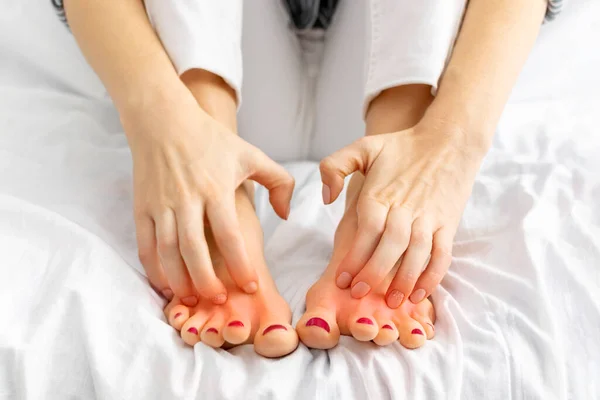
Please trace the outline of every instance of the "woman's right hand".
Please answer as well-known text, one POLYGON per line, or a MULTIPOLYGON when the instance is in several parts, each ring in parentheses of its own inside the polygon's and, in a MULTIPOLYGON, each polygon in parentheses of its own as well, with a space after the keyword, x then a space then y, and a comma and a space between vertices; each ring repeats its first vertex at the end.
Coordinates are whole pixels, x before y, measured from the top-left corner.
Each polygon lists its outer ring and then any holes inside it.
POLYGON ((204 112, 189 91, 185 90, 172 101, 159 100, 130 112, 121 113, 121 119, 132 151, 134 183, 134 206, 139 256, 151 283, 169 299, 176 294, 185 305, 194 306, 197 301, 196 293, 220 305, 227 300, 227 293, 223 284, 215 274, 204 232, 205 220, 210 225, 216 242, 234 282, 247 293, 254 293, 258 288, 257 276, 248 258, 238 222, 234 198, 235 190, 248 178, 266 187, 270 193, 270 201, 275 211, 280 217, 287 219, 295 181, 285 169, 204 112))

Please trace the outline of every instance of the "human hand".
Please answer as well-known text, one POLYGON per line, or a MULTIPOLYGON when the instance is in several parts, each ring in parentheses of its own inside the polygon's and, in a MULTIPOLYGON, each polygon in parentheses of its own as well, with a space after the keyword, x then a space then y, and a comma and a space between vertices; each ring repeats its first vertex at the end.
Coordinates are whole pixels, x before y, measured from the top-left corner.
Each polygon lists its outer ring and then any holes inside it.
POLYGON ((204 233, 204 220, 208 222, 231 276, 239 287, 250 294, 257 290, 257 276, 248 258, 236 216, 235 191, 246 179, 254 180, 269 189, 271 205, 280 217, 287 218, 295 180, 284 169, 255 147, 247 143, 203 111, 189 92, 177 96, 175 101, 164 101, 121 116, 130 144, 133 160, 134 190, 134 208, 139 256, 151 283, 169 299, 175 294, 187 305, 193 306, 197 303, 196 293, 218 304, 226 302, 226 289, 214 272, 204 233))
POLYGON ((419 125, 407 130, 363 138, 324 159, 320 166, 323 185, 323 199, 326 205, 336 200, 344 186, 344 178, 355 171, 361 171, 366 178, 357 202, 358 230, 351 249, 341 263, 336 273, 336 283, 341 288, 352 287, 352 297, 360 298, 379 285, 399 263, 398 269, 385 295, 388 307, 397 308, 406 297, 416 304, 428 296, 442 279, 450 266, 453 239, 484 153, 479 144, 473 144, 461 130, 438 124, 434 125, 419 125))

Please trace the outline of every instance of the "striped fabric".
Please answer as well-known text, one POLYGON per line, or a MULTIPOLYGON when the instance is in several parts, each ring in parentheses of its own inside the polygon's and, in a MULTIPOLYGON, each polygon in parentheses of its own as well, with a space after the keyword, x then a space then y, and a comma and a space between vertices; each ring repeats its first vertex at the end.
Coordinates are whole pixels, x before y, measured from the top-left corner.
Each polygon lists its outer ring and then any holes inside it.
POLYGON ((565 0, 548 0, 548 5, 545 17, 545 21, 548 22, 554 20, 559 13, 560 13, 563 7, 565 0))

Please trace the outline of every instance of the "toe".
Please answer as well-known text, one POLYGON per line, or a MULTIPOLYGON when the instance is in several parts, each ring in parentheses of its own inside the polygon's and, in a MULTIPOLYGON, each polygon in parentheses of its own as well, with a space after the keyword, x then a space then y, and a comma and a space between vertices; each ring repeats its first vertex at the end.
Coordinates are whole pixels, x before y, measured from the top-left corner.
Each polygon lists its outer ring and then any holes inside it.
POLYGON ((422 346, 426 342, 427 338, 425 332, 425 328, 416 320, 412 318, 408 317, 398 323, 397 324, 399 335, 399 340, 401 344, 405 347, 410 349, 414 349, 422 346))
POLYGON ((297 323, 296 328, 301 341, 308 347, 318 349, 330 349, 336 346, 339 341, 340 331, 336 321, 335 314, 333 311, 323 308, 307 311, 297 323))
POLYGON ((363 341, 369 341, 373 340, 377 336, 379 332, 379 328, 376 324, 374 317, 369 315, 352 315, 348 321, 348 326, 350 331, 352 335, 356 340, 363 341))
POLYGON ((250 334, 251 325, 249 321, 242 317, 234 316, 229 318, 225 325, 223 329, 223 336, 224 340, 233 345, 238 345, 247 341, 250 334))
POLYGON ((183 325, 181 329, 181 336, 184 342, 189 345, 193 346, 200 341, 200 334, 208 318, 206 314, 202 312, 197 312, 193 316, 188 319, 183 325))
POLYGON ((419 314, 413 314, 413 317, 424 329, 426 337, 428 340, 433 338, 435 335, 435 328, 433 323, 429 317, 427 316, 423 316, 419 314))
POLYGON ((223 337, 223 327, 225 319, 222 313, 217 313, 207 322, 201 332, 200 337, 201 341, 206 344, 212 347, 216 348, 220 348, 224 344, 225 340, 223 337))
POLYGON ((181 304, 177 304, 168 311, 167 316, 168 321, 171 326, 177 330, 180 331, 184 323, 188 320, 190 311, 189 312, 189 308, 181 304))
POLYGON ((379 331, 377 335, 373 340, 377 345, 382 346, 386 346, 394 342, 398 339, 399 335, 398 331, 395 325, 391 320, 385 319, 377 319, 377 323, 379 328, 379 331))
POLYGON ((266 357, 280 357, 289 354, 297 348, 299 342, 297 333, 289 323, 280 321, 273 319, 261 324, 254 338, 254 348, 257 353, 266 357))

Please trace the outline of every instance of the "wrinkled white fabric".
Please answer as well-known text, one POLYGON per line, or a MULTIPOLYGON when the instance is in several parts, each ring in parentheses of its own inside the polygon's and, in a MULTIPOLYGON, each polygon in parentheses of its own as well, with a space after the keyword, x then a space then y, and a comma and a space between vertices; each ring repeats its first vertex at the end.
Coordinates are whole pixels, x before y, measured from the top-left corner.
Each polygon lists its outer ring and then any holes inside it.
MULTIPOLYGON (((501 120, 492 150, 482 166, 457 236, 453 266, 434 299, 438 315, 436 339, 414 352, 395 345, 382 349, 346 338, 332 351, 309 350, 304 346, 280 361, 261 358, 247 345, 226 353, 200 344, 188 349, 162 316, 163 301, 149 288, 137 258, 132 214, 130 154, 115 111, 100 84, 82 58, 71 35, 56 18, 46 0, 25 0, 7 3, 0 15, 0 348, 0 399, 293 399, 524 399, 600 399, 600 207, 600 136, 598 126, 600 53, 591 51, 600 39, 599 2, 588 0, 572 3, 561 18, 545 27, 501 120)), ((306 290, 323 270, 332 248, 332 235, 342 210, 341 202, 327 208, 321 204, 318 170, 314 163, 286 164, 298 183, 289 223, 275 218, 263 190, 258 192, 257 205, 266 236, 266 256, 279 288, 294 310, 294 323, 302 315, 306 290)))

